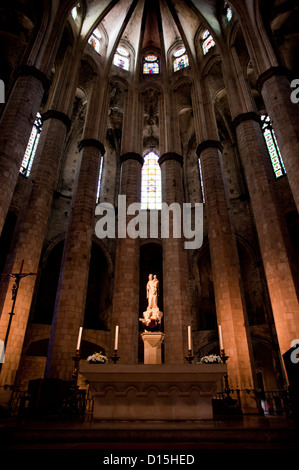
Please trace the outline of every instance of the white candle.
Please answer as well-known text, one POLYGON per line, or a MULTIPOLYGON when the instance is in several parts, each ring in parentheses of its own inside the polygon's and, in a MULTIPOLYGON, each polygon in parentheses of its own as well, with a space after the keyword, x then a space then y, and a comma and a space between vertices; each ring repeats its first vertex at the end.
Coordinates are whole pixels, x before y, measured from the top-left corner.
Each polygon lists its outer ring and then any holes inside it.
POLYGON ((119 329, 119 325, 116 325, 115 334, 115 341, 114 350, 117 350, 118 348, 118 343, 119 329))
POLYGON ((79 350, 80 350, 81 341, 82 335, 83 327, 80 327, 79 332, 78 338, 77 345, 76 349, 79 350))
POLYGON ((192 350, 191 335, 191 326, 188 326, 188 349, 189 351, 192 350))
POLYGON ((218 328, 219 330, 219 338, 220 346, 220 350, 223 350, 224 349, 223 345, 223 341, 222 334, 221 326, 220 324, 218 328))

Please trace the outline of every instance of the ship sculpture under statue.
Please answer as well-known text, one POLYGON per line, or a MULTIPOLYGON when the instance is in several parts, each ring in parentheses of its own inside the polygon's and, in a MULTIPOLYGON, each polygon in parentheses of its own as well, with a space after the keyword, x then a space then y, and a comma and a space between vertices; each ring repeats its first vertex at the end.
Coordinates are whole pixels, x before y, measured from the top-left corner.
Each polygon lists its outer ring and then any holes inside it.
POLYGON ((164 313, 160 312, 158 305, 159 287, 159 281, 156 275, 149 274, 148 281, 146 287, 146 294, 148 301, 148 305, 147 309, 143 314, 143 318, 138 319, 143 323, 146 332, 148 330, 154 331, 152 330, 159 330, 161 327, 161 321, 164 313))

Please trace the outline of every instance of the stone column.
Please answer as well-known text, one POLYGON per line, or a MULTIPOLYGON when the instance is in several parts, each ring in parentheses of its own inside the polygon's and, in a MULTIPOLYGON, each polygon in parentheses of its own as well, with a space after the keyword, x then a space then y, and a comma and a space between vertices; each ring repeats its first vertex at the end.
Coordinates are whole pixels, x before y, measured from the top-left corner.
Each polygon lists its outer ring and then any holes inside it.
MULTIPOLYGON (((53 193, 57 176, 57 170, 70 120, 65 114, 50 110, 44 117, 43 129, 33 167, 31 177, 28 182, 31 187, 28 201, 23 208, 20 215, 23 219, 21 223, 13 266, 11 272, 18 272, 24 259, 24 271, 37 273, 49 215, 53 193)), ((35 276, 28 276, 21 281, 15 306, 15 315, 13 319, 1 374, 1 384, 8 384, 12 385, 18 368, 31 305, 36 278, 35 276)), ((5 338, 11 306, 11 281, 7 291, 0 321, 0 337, 5 338)))
MULTIPOLYGON (((221 153, 222 149, 219 139, 216 120, 207 79, 206 77, 198 88, 194 89, 193 100, 196 133, 201 142, 197 150, 201 163, 205 197, 205 205, 207 217, 209 245, 213 277, 213 281, 216 305, 217 321, 222 328, 222 333, 225 352, 229 356, 228 365, 228 374, 231 388, 253 388, 252 363, 252 348, 247 328, 248 324, 242 289, 239 261, 235 237, 230 217, 229 202, 224 178, 221 153)), ((242 403, 244 407, 255 408, 245 395, 242 403)))
POLYGON ((222 147, 218 140, 206 140, 199 145, 197 151, 201 161, 205 195, 209 242, 217 316, 217 322, 221 325, 225 352, 229 356, 228 367, 229 381, 232 388, 253 388, 250 346, 248 340, 246 328, 247 322, 246 313, 242 296, 242 290, 240 278, 240 270, 235 237, 232 228, 229 212, 229 208, 220 160, 222 147))
POLYGON ((288 177, 289 182, 298 211, 299 211, 299 161, 298 157, 299 151, 299 108, 298 104, 292 102, 291 97, 292 90, 288 79, 288 70, 280 66, 279 59, 266 29, 261 10, 261 3, 257 2, 255 8, 255 15, 250 14, 249 10, 253 8, 251 1, 238 2, 238 8, 243 10, 243 14, 238 17, 240 22, 250 57, 255 73, 258 78, 257 87, 261 93, 275 132, 288 177))
MULTIPOLYGON (((120 362, 128 364, 138 362, 138 340, 139 334, 138 329, 140 312, 139 311, 139 283, 140 261, 140 238, 133 239, 129 238, 127 234, 124 234, 124 238, 120 238, 120 233, 118 233, 116 248, 115 267, 113 308, 112 325, 112 335, 114 334, 115 326, 119 324, 119 350, 120 362)), ((121 171, 120 196, 126 196, 126 206, 118 207, 118 221, 122 215, 120 211, 126 211, 127 207, 132 203, 140 202, 141 194, 141 170, 143 163, 143 159, 140 155, 133 152, 130 152, 120 156, 121 171)), ((123 219, 122 228, 125 229, 129 221, 134 216, 125 216, 123 219)))
POLYGON ((299 311, 297 295, 281 228, 274 195, 274 189, 268 174, 268 168, 272 171, 269 157, 261 127, 260 116, 254 112, 253 102, 250 98, 245 80, 239 72, 240 66, 238 56, 233 48, 232 54, 228 55, 224 72, 224 77, 228 93, 233 121, 233 126, 235 130, 239 152, 244 169, 257 231, 259 242, 273 313, 281 354, 285 353, 290 347, 291 341, 299 336, 299 311))
MULTIPOLYGON (((187 339, 187 332, 188 327, 191 323, 189 297, 189 277, 187 250, 184 249, 184 243, 183 232, 181 238, 174 238, 173 233, 173 215, 170 210, 169 225, 169 238, 163 238, 163 280, 164 292, 163 294, 164 304, 163 308, 164 312, 165 354, 165 362, 171 364, 181 364, 185 362, 185 356, 188 350, 187 339)), ((183 190, 182 171, 183 157, 175 152, 170 152, 162 155, 158 161, 161 167, 162 185, 162 198, 163 202, 169 205, 173 203, 179 203, 181 210, 181 218, 183 209, 184 195, 183 190)), ((181 229, 182 225, 180 221, 181 229)))
POLYGON ((278 340, 282 355, 290 348, 292 340, 299 337, 299 311, 298 300, 287 252, 285 245, 275 201, 264 164, 265 158, 269 158, 261 128, 259 116, 252 113, 238 115, 233 122, 235 127, 240 156, 242 160, 251 201, 259 242, 265 272, 271 303, 278 340))
POLYGON ((0 233, 1 233, 13 194, 18 177, 20 168, 36 115, 39 109, 42 98, 45 90, 48 86, 48 81, 45 75, 39 70, 32 66, 24 66, 19 69, 19 74, 2 116, 0 127, 0 166, 1 170, 0 175, 1 199, 0 206, 0 233))
POLYGON ((291 97, 292 90, 284 68, 279 67, 272 67, 261 74, 258 80, 257 86, 262 95, 265 105, 273 126, 285 167, 288 179, 298 211, 299 211, 299 114, 299 108, 298 104, 292 102, 291 97))
POLYGON ((65 380, 71 380, 73 367, 72 357, 75 353, 79 328, 83 325, 91 248, 94 225, 95 206, 99 172, 100 159, 104 152, 103 144, 97 140, 91 139, 81 140, 79 145, 80 155, 80 160, 76 185, 74 192, 70 220, 66 239, 56 299, 45 374, 46 378, 59 378, 65 380))
MULTIPOLYGON (((24 261, 24 271, 29 272, 38 272, 40 258, 50 212, 53 194, 57 180, 59 164, 64 147, 66 136, 71 123, 68 114, 71 110, 75 92, 77 79, 76 66, 68 70, 71 58, 71 51, 68 47, 65 52, 63 61, 55 76, 49 95, 48 102, 46 106, 47 111, 42 115, 43 128, 31 171, 19 216, 11 259, 11 263, 7 263, 8 272, 18 272, 23 259, 24 261), (65 92, 67 87, 69 102, 65 102, 65 92)), ((15 307, 16 314, 13 319, 9 340, 6 350, 6 360, 1 372, 1 383, 13 384, 18 367, 28 320, 36 280, 36 276, 30 276, 22 279, 15 307)), ((4 337, 7 327, 11 305, 11 282, 7 291, 2 281, 1 290, 1 305, 4 305, 0 322, 0 337, 4 337)))

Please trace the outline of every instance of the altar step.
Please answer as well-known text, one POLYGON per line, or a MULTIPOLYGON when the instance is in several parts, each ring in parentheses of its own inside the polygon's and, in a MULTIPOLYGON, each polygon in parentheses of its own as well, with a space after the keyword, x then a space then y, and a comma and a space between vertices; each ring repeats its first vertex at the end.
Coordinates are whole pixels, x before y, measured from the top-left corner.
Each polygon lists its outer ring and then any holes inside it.
POLYGON ((77 423, 69 421, 53 422, 49 421, 45 422, 2 423, 0 431, 0 449, 127 449, 258 449, 289 450, 296 449, 298 445, 298 431, 295 430, 293 421, 278 417, 245 417, 237 421, 186 422, 166 423, 151 422, 119 423, 77 423))

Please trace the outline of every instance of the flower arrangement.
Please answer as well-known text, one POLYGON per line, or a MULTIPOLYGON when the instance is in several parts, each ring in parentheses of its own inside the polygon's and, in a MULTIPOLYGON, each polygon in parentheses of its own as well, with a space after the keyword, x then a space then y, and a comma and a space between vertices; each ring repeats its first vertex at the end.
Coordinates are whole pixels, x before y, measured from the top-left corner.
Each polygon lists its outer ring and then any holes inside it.
POLYGON ((95 353, 87 358, 88 363, 93 363, 91 364, 100 363, 106 363, 108 359, 107 358, 106 356, 101 353, 103 352, 95 352, 95 353))
POLYGON ((217 363, 222 363, 221 357, 217 355, 209 355, 201 358, 199 362, 200 364, 217 363))

